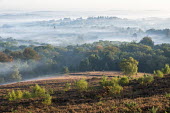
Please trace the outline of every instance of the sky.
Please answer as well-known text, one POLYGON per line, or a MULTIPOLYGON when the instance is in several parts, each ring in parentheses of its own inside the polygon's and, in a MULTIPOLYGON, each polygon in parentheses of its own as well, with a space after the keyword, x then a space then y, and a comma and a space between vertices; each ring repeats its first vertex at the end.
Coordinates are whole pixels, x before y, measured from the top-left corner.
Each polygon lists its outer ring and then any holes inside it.
POLYGON ((170 3, 170 0, 0 0, 0 10, 55 10, 66 11, 70 10, 83 11, 98 11, 115 10, 166 10, 170 11, 170 6, 169 8, 170 3))

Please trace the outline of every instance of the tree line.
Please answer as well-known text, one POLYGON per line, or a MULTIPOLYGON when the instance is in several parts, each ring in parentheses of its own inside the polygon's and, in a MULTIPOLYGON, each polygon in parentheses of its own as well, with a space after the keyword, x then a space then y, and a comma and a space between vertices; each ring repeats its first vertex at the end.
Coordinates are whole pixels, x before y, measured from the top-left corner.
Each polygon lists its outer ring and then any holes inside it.
MULTIPOLYGON (((150 37, 145 37, 139 42, 128 42, 106 41, 100 41, 89 44, 76 45, 72 45, 65 47, 61 47, 50 45, 44 45, 36 46, 32 45, 28 46, 19 46, 14 48, 10 47, 3 47, 3 49, 0 53, 0 68, 1 66, 0 81, 1 83, 8 82, 36 77, 50 74, 59 73, 77 72, 82 71, 121 71, 121 67, 130 66, 127 68, 131 68, 135 65, 138 65, 138 69, 132 69, 137 70, 140 72, 153 73, 154 70, 158 70, 162 68, 167 64, 170 64, 170 44, 163 44, 155 45, 150 37), (125 60, 130 60, 133 64, 133 65, 129 65, 125 60)), ((130 74, 130 72, 126 74, 130 74)))

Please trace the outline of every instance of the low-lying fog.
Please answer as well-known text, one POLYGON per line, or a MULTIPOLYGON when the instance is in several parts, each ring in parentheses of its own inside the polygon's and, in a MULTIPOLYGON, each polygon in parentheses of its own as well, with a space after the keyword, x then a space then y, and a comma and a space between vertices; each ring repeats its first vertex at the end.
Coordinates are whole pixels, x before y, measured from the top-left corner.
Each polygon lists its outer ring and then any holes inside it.
POLYGON ((147 36, 151 36, 156 44, 161 43, 165 43, 170 42, 170 38, 169 35, 149 33, 145 31, 152 29, 161 30, 170 28, 170 16, 167 12, 153 11, 141 11, 137 12, 133 11, 116 11, 94 12, 66 12, 62 11, 58 12, 52 11, 48 11, 26 12, 12 12, 0 12, 0 36, 4 38, 13 37, 11 38, 22 40, 32 40, 36 42, 53 44, 54 45, 67 45, 74 44, 89 43, 100 40, 123 41, 139 41, 142 37, 147 36), (97 17, 99 16, 105 16, 103 17, 97 17))

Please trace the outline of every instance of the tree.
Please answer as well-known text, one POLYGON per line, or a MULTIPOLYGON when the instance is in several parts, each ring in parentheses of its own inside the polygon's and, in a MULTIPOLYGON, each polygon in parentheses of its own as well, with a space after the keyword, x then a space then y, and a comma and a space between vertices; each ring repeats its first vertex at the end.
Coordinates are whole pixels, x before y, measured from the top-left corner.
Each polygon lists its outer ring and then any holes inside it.
POLYGON ((11 56, 9 56, 2 52, 0 52, 0 62, 12 62, 13 61, 13 57, 11 56))
POLYGON ((18 81, 22 80, 22 75, 21 75, 17 66, 13 66, 12 69, 11 75, 10 76, 10 80, 13 81, 18 81))
POLYGON ((68 67, 64 66, 66 67, 63 67, 63 73, 69 73, 69 71, 68 67))
POLYGON ((40 57, 36 51, 31 48, 26 48, 23 53, 23 54, 25 58, 25 59, 30 60, 28 59, 39 60, 40 58, 40 57))
POLYGON ((147 45, 153 47, 154 46, 154 42, 153 42, 151 37, 145 37, 139 42, 142 44, 147 45))
POLYGON ((82 71, 87 71, 91 70, 90 63, 88 58, 85 59, 80 62, 79 69, 82 71))
POLYGON ((123 59, 120 64, 120 67, 124 74, 128 76, 134 75, 137 74, 138 70, 138 61, 131 57, 127 58, 129 59, 123 59))

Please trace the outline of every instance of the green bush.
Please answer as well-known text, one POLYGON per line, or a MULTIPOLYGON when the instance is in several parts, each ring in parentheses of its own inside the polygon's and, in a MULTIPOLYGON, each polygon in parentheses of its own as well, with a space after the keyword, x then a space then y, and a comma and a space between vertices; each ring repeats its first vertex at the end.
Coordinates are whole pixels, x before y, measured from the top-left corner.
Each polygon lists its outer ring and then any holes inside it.
POLYGON ((155 70, 157 71, 154 71, 154 75, 158 77, 163 78, 164 76, 163 72, 159 70, 155 70))
POLYGON ((139 84, 144 84, 144 77, 139 77, 141 78, 137 78, 139 79, 137 80, 139 84))
POLYGON ((113 86, 108 86, 109 92, 111 94, 120 94, 120 93, 123 89, 123 87, 117 84, 113 86))
POLYGON ((152 113, 157 113, 158 109, 158 108, 153 106, 151 109, 148 110, 152 113))
POLYGON ((108 77, 106 76, 102 76, 102 78, 100 82, 100 85, 103 87, 108 86, 108 77))
POLYGON ((154 77, 152 76, 148 76, 144 77, 144 83, 149 84, 153 82, 154 81, 154 77))
POLYGON ((107 80, 109 79, 105 76, 103 76, 100 82, 100 84, 102 87, 113 86, 118 84, 119 83, 119 79, 116 77, 115 77, 110 80, 107 80))
POLYGON ((23 94, 23 98, 28 99, 32 97, 31 93, 28 91, 24 91, 23 94))
POLYGON ((46 94, 44 98, 42 103, 47 105, 51 105, 52 101, 52 96, 49 95, 51 94, 46 94))
POLYGON ((120 78, 119 83, 121 85, 125 85, 129 84, 129 80, 128 77, 124 76, 125 77, 120 78))
POLYGON ((8 100, 12 101, 16 100, 24 98, 23 97, 23 92, 20 90, 14 91, 16 90, 12 90, 12 92, 9 92, 7 98, 8 96, 8 100))
POLYGON ((163 73, 166 74, 170 74, 170 68, 169 64, 166 64, 164 68, 162 70, 163 73))
POLYGON ((18 90, 14 93, 16 93, 16 98, 18 99, 22 99, 23 95, 23 92, 20 90, 18 90))
POLYGON ((114 86, 118 84, 119 84, 119 79, 116 77, 113 78, 109 81, 108 82, 109 87, 110 86, 114 86))
POLYGON ((145 77, 138 78, 138 83, 141 84, 146 85, 152 83, 154 81, 154 77, 153 76, 145 75, 143 76, 145 77))
POLYGON ((12 92, 9 92, 8 95, 8 100, 13 101, 13 100, 24 99, 22 98, 26 99, 38 97, 43 98, 43 102, 41 103, 48 105, 50 105, 52 103, 51 99, 52 101, 52 96, 50 96, 50 94, 46 92, 44 88, 42 88, 38 85, 37 84, 33 87, 32 88, 32 92, 31 93, 28 91, 24 91, 22 92, 21 90, 17 90, 17 91, 12 90, 12 92))
POLYGON ((13 101, 17 99, 17 98, 16 94, 14 90, 11 91, 13 92, 9 92, 8 95, 8 99, 9 101, 13 101))
POLYGON ((64 87, 64 91, 68 91, 70 88, 71 83, 70 85, 70 83, 66 83, 64 87))
POLYGON ((76 89, 80 90, 81 91, 87 90, 88 86, 88 82, 86 80, 82 79, 80 80, 75 82, 75 85, 76 89))
POLYGON ((170 93, 166 93, 165 96, 165 97, 170 98, 170 93))
POLYGON ((37 83, 33 88, 32 86, 32 97, 44 97, 46 92, 46 90, 45 89, 40 87, 37 83))

